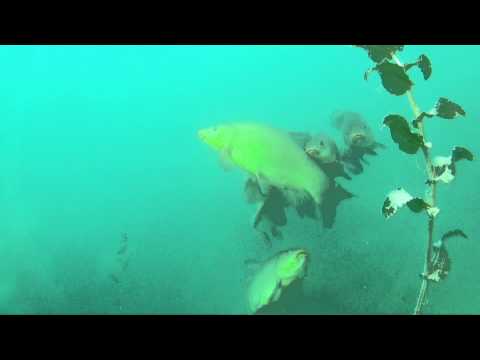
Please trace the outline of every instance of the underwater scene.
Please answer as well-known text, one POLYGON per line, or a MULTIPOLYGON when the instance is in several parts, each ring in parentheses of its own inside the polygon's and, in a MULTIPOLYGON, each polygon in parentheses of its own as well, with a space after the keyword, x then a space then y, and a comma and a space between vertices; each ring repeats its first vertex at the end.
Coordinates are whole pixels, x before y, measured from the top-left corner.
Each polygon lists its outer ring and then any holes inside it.
POLYGON ((480 173, 476 155, 480 153, 480 104, 475 86, 479 80, 480 46, 454 45, 127 45, 0 46, 1 97, 0 158, 0 314, 98 314, 221 315, 480 314, 480 240, 476 237, 480 215, 478 184, 480 173))

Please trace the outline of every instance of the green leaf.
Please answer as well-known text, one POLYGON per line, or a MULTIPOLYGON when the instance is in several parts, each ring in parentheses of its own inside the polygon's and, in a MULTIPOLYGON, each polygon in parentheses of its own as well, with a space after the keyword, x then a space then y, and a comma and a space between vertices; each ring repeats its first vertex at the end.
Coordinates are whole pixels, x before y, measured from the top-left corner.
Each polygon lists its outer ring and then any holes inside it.
POLYGON ((419 148, 424 145, 423 137, 419 134, 412 132, 406 119, 399 115, 390 115, 385 118, 383 123, 390 128, 391 136, 394 142, 398 144, 400 149, 404 152, 408 154, 416 154, 419 148))
POLYGON ((441 239, 442 243, 446 241, 448 239, 452 237, 461 237, 467 239, 468 239, 468 237, 463 231, 459 229, 455 229, 444 234, 441 239))
POLYGON ((464 116, 467 114, 466 113, 461 106, 445 98, 440 98, 436 105, 435 106, 435 111, 436 111, 435 115, 445 119, 453 119, 459 116, 464 116))
POLYGON ((430 77, 432 73, 432 69, 430 60, 429 59, 426 55, 421 55, 417 63, 423 75, 425 80, 428 80, 430 77))
POLYGON ((404 69, 407 73, 412 67, 418 66, 421 71, 423 76, 425 80, 429 79, 432 73, 431 63, 429 59, 425 55, 421 55, 417 61, 413 63, 407 64, 404 65, 404 69))
POLYGON ((455 147, 452 152, 452 158, 453 162, 457 162, 465 159, 469 161, 473 161, 474 160, 474 156, 468 149, 461 147, 455 147))
POLYGON ((403 67, 392 63, 385 61, 375 67, 365 74, 365 78, 367 79, 368 75, 371 71, 377 71, 381 78, 382 84, 387 91, 394 95, 398 96, 403 95, 412 88, 413 82, 410 80, 403 67))
POLYGON ((392 59, 392 55, 398 51, 402 51, 404 47, 403 45, 353 45, 364 49, 368 52, 368 56, 376 63, 380 63, 386 59, 390 60, 392 59))
POLYGON ((432 207, 423 200, 419 198, 415 198, 406 203, 406 204, 411 211, 417 213, 419 213, 432 207))

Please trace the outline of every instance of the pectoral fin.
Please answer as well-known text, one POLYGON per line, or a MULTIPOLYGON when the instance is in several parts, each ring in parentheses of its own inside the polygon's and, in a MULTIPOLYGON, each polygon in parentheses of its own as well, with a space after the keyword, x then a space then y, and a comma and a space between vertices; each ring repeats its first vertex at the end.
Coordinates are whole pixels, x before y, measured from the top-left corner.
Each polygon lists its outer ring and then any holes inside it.
POLYGON ((245 184, 244 191, 247 202, 251 204, 260 202, 264 200, 264 197, 261 192, 259 186, 255 178, 249 178, 246 182, 245 184))
POLYGON ((260 192, 263 196, 267 196, 269 192, 271 187, 272 187, 268 180, 260 174, 257 174, 256 178, 258 186, 260 190, 260 192))
POLYGON ((265 219, 278 226, 282 226, 286 225, 287 221, 284 202, 283 195, 278 189, 272 188, 263 202, 258 208, 256 214, 254 218, 254 228, 256 228, 261 221, 265 219))
POLYGON ((231 159, 230 154, 228 151, 222 151, 221 153, 220 151, 219 163, 220 161, 220 166, 226 171, 231 171, 234 167, 234 165, 231 159))

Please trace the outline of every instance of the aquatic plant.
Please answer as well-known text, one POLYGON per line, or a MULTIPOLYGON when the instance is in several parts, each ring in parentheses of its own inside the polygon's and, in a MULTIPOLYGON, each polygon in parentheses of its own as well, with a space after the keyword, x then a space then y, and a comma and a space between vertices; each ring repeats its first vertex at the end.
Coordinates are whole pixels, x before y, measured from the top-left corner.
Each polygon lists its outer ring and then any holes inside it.
POLYGON ((415 62, 404 64, 399 59, 397 54, 404 49, 404 45, 353 45, 367 51, 369 58, 376 64, 364 74, 365 81, 374 71, 379 75, 383 86, 388 92, 396 96, 406 96, 415 118, 410 124, 404 116, 396 114, 390 114, 384 118, 383 124, 389 128, 392 139, 401 151, 412 156, 421 151, 425 160, 427 178, 425 182, 427 189, 426 194, 423 198, 410 195, 405 189, 399 188, 389 193, 383 205, 382 212, 385 218, 390 218, 401 208, 406 206, 415 213, 425 213, 428 219, 427 242, 423 272, 421 276, 421 283, 414 314, 421 314, 423 308, 427 301, 430 284, 440 282, 446 278, 451 269, 451 260, 446 245, 447 238, 455 237, 468 238, 462 230, 456 229, 448 232, 435 242, 434 229, 435 222, 440 211, 437 205, 437 188, 440 183, 449 184, 457 174, 457 163, 462 160, 472 161, 474 156, 467 148, 457 146, 453 148, 450 156, 442 156, 432 157, 432 143, 428 141, 425 129, 425 119, 437 117, 450 120, 467 115, 462 107, 446 98, 440 98, 431 111, 427 112, 421 111, 411 92, 414 85, 407 73, 413 68, 419 68, 425 80, 430 79, 432 72, 431 60, 425 55, 421 55, 415 62))

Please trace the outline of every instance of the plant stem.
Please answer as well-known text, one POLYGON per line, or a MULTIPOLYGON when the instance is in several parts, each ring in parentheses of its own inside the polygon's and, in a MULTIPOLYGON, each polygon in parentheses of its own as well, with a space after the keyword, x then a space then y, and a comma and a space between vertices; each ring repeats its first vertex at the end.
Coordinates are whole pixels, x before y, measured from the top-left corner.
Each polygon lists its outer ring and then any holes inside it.
MULTIPOLYGON (((430 281, 425 277, 432 272, 433 235, 435 221, 435 217, 429 215, 428 228, 428 234, 427 247, 425 257, 423 277, 416 305, 414 311, 414 315, 421 314, 423 307, 426 302, 430 281)), ((426 164, 426 168, 431 189, 431 193, 430 206, 435 207, 436 201, 436 182, 432 181, 434 177, 433 174, 432 162, 429 147, 425 146, 422 146, 422 150, 426 164)), ((415 117, 416 119, 421 115, 421 111, 414 98, 411 90, 407 92, 407 97, 415 117)), ((423 121, 420 121, 418 125, 418 129, 423 138, 425 143, 427 143, 425 129, 423 121)), ((397 56, 392 53, 393 60, 400 66, 403 66, 397 56)))

